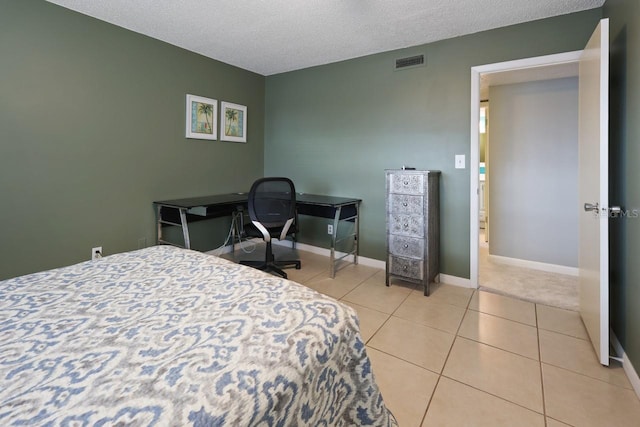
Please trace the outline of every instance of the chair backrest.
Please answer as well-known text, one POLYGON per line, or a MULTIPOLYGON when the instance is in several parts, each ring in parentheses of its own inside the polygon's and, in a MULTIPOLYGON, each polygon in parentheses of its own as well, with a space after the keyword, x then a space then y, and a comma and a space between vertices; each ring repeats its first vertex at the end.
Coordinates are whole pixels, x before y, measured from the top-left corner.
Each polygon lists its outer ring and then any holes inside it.
POLYGON ((248 207, 250 219, 254 222, 258 222, 267 228, 273 228, 282 227, 289 223, 289 226, 295 218, 296 201, 294 184, 290 179, 282 177, 268 177, 259 179, 253 183, 248 196, 248 207))

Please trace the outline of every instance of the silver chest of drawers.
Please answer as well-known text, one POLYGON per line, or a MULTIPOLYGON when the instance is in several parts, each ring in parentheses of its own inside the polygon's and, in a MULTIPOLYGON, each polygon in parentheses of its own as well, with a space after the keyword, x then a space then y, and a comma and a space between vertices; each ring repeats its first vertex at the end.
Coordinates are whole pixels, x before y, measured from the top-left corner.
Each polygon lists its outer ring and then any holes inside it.
POLYGON ((386 283, 388 287, 391 277, 422 284, 424 289, 424 295, 429 295, 429 283, 436 280, 439 272, 439 183, 440 171, 396 170, 386 170, 386 218, 387 240, 386 283))

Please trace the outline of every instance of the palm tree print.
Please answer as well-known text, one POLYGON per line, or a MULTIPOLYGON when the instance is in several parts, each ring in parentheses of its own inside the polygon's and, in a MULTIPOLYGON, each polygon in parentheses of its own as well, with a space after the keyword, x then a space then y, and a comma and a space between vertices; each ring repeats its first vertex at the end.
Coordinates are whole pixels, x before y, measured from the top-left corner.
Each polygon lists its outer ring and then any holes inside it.
POLYGON ((231 132, 231 127, 234 122, 237 125, 233 127, 235 128, 237 127, 238 111, 234 109, 227 109, 225 113, 227 121, 226 134, 232 136, 237 136, 237 130, 232 133, 231 132))
POLYGON ((203 115, 205 119, 206 127, 205 129, 207 133, 212 133, 212 124, 209 120, 211 117, 211 121, 213 116, 212 112, 214 107, 210 104, 203 103, 199 103, 198 112, 203 115))

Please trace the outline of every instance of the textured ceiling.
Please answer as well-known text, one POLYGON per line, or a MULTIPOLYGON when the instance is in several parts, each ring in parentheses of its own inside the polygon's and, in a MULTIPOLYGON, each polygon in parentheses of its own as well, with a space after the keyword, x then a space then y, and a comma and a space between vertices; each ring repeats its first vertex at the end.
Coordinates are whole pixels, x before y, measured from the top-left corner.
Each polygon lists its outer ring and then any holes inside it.
POLYGON ((226 63, 264 75, 270 75, 426 43, 518 23, 600 7, 606 0, 254 0, 48 0, 48 1, 226 63))

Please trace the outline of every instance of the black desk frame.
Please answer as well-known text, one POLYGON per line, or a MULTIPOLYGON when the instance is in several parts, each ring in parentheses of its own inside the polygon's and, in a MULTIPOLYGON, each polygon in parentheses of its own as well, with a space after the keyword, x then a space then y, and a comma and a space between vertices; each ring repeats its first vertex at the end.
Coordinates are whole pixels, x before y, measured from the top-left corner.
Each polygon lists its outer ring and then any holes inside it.
MULTIPOLYGON (((227 194, 152 202, 156 208, 157 232, 157 244, 168 244, 191 249, 188 225, 189 221, 233 215, 241 215, 247 204, 247 193, 232 193, 227 194), (162 227, 166 225, 181 227, 184 241, 184 246, 163 239, 162 227)), ((300 193, 296 195, 296 203, 298 214, 333 219, 333 232, 331 236, 330 251, 330 277, 335 278, 338 262, 350 255, 354 257, 353 264, 358 264, 359 244, 359 211, 360 199, 347 198, 300 193), (353 249, 336 259, 336 244, 348 239, 353 239, 353 249), (343 221, 354 222, 354 232, 342 237, 338 238, 338 226, 343 221)), ((235 234, 233 240, 233 248, 235 248, 235 234)))

